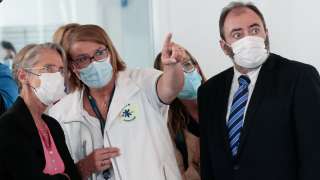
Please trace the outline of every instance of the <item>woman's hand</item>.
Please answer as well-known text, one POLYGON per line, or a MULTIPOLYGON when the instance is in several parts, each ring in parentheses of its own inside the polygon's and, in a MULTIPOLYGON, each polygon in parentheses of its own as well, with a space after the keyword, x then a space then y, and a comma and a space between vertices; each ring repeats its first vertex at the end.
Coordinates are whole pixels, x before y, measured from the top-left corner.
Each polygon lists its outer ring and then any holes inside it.
POLYGON ((168 65, 175 64, 178 62, 182 61, 184 57, 185 51, 183 47, 171 41, 172 37, 172 35, 170 32, 166 37, 161 54, 161 60, 163 65, 168 65))
POLYGON ((184 75, 182 65, 178 62, 181 62, 183 57, 184 49, 172 42, 171 41, 172 35, 170 32, 167 36, 163 46, 162 52, 161 59, 163 66, 163 73, 161 77, 159 78, 157 86, 157 93, 162 102, 166 104, 170 104, 176 97, 183 87, 184 81, 184 75))
POLYGON ((100 172, 110 168, 112 165, 111 159, 120 155, 120 152, 118 148, 100 148, 102 149, 97 149, 95 150, 85 158, 79 161, 77 164, 78 169, 83 179, 87 179, 92 173, 100 172))

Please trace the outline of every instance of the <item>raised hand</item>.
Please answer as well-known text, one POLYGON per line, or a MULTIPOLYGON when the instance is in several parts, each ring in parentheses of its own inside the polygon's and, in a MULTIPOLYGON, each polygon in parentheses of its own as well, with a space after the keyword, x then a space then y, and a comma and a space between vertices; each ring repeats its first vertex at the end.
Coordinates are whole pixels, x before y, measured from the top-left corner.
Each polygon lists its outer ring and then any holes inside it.
POLYGON ((170 32, 166 37, 165 41, 164 42, 162 50, 162 54, 161 58, 162 60, 162 64, 165 65, 175 64, 181 61, 182 61, 183 57, 184 49, 180 46, 171 41, 172 37, 172 35, 170 32))

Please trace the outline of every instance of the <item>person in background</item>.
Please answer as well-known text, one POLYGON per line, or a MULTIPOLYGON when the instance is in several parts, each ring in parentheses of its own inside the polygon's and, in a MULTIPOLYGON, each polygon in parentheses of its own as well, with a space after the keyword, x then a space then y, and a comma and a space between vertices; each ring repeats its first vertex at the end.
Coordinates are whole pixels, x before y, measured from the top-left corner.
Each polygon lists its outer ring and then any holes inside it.
POLYGON ((63 131, 57 121, 51 117, 44 114, 45 109, 64 96, 63 60, 65 61, 65 53, 61 47, 52 43, 46 43, 37 45, 30 45, 21 50, 15 61, 15 76, 18 81, 20 89, 20 95, 15 102, 12 107, 1 116, 0 121, 0 179, 21 180, 19 179, 46 180, 81 180, 67 147, 63 131))
MULTIPOLYGON (((198 88, 201 84, 205 82, 205 78, 199 65, 195 58, 191 55, 188 51, 181 47, 178 47, 184 50, 183 53, 183 58, 181 62, 184 72, 185 79, 184 80, 184 86, 181 92, 179 93, 177 98, 170 104, 168 120, 168 126, 171 137, 174 143, 175 141, 176 156, 182 177, 186 180, 200 180, 200 159, 199 130, 198 117, 197 96, 197 92, 198 88)), ((154 64, 154 68, 159 70, 163 70, 163 66, 161 62, 161 53, 159 53, 156 58, 154 64)))
POLYGON ((1 41, 0 56, 1 59, 3 64, 9 67, 10 70, 12 70, 12 68, 13 60, 16 54, 16 50, 12 43, 8 41, 1 41))
POLYGON ((69 36, 67 35, 74 29, 79 26, 81 25, 77 23, 70 23, 59 27, 54 33, 53 38, 53 42, 62 46, 63 46, 64 41, 65 43, 65 38, 69 36))
POLYGON ((81 173, 83 179, 99 180, 103 179, 124 180, 161 180, 165 179, 180 180, 181 177, 175 157, 173 146, 166 123, 168 108, 167 104, 171 103, 182 89, 184 79, 182 67, 180 63, 182 51, 171 42, 171 34, 165 41, 161 59, 164 69, 163 73, 153 69, 127 69, 125 64, 120 57, 111 40, 104 29, 96 25, 81 25, 74 28, 62 44, 67 53, 67 68, 70 75, 67 82, 70 93, 51 108, 48 113, 55 118, 62 124, 71 153, 81 173))
MULTIPOLYGON (((231 58, 233 66, 206 81, 199 89, 198 101, 201 139, 201 180, 311 180, 320 179, 320 151, 319 136, 320 119, 318 113, 320 106, 320 76, 316 69, 310 65, 290 60, 270 52, 269 35, 265 20, 260 10, 253 3, 232 2, 222 10, 219 21, 220 35, 220 45, 225 54, 231 58)), ((287 26, 285 20, 281 26, 287 26)))
MULTIPOLYGON (((61 26, 54 32, 52 40, 54 43, 58 44, 63 47, 65 46, 64 44, 67 40, 68 35, 77 27, 81 25, 77 23, 68 23, 70 24, 66 24, 62 26, 61 26)), ((71 75, 68 70, 67 72, 66 70, 65 78, 65 82, 67 82, 71 75)), ((66 86, 66 91, 67 95, 69 93, 69 89, 67 85, 66 86)), ((67 64, 63 65, 66 67, 67 67, 67 64)))
POLYGON ((18 87, 15 80, 13 79, 11 71, 8 66, 1 63, 0 64, 0 115, 5 112, 8 109, 8 107, 9 109, 16 99, 18 95, 18 87))

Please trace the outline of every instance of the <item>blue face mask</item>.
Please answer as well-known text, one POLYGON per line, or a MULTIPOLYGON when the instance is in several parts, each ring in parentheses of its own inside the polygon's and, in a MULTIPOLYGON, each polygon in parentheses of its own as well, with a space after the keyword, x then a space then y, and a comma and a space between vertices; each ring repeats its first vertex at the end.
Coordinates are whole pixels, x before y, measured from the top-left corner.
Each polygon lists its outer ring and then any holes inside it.
POLYGON ((101 88, 108 84, 112 78, 113 73, 113 69, 110 63, 110 59, 106 59, 108 58, 97 61, 94 61, 85 68, 84 68, 79 71, 80 73, 80 77, 81 81, 89 87, 92 88, 101 88))
POLYGON ((192 100, 197 98, 197 91, 201 84, 202 78, 199 73, 195 70, 189 73, 184 73, 184 84, 183 88, 179 94, 178 93, 178 98, 181 99, 183 99, 192 100))

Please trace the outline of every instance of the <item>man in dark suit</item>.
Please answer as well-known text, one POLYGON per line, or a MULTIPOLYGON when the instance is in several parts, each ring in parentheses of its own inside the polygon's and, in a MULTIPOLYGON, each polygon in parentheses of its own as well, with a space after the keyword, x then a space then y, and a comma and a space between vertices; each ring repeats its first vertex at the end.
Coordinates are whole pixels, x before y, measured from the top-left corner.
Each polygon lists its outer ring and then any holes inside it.
POLYGON ((319 115, 320 109, 320 79, 317 70, 309 65, 289 60, 275 54, 270 53, 268 31, 262 14, 252 3, 230 3, 222 12, 219 23, 221 39, 220 44, 226 55, 230 56, 235 66, 213 77, 200 87, 198 99, 201 136, 201 172, 202 180, 320 180, 320 119, 319 115))

